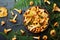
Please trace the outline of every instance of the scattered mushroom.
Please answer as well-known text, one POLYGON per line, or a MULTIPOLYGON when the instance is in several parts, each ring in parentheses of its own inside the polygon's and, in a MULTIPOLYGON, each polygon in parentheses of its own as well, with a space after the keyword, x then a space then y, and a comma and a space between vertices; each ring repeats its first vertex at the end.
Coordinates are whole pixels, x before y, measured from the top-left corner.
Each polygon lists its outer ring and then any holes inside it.
POLYGON ((34 4, 33 1, 30 1, 30 6, 32 6, 34 4))
POLYGON ((40 40, 40 36, 36 36, 38 37, 34 36, 33 38, 39 40, 40 40))
POLYGON ((25 31, 21 29, 20 32, 23 34, 25 34, 25 31))
POLYGON ((60 12, 60 8, 58 7, 56 3, 54 3, 53 8, 52 12, 53 10, 53 12, 56 11, 60 12))
POLYGON ((12 20, 11 18, 9 21, 14 23, 18 22, 16 20, 17 16, 17 13, 12 20))
POLYGON ((11 13, 13 17, 14 15, 13 11, 12 10, 11 13))
POLYGON ((48 36, 47 38, 47 35, 45 35, 41 38, 44 40, 47 40, 48 36))
POLYGON ((54 29, 50 31, 50 35, 53 36, 57 35, 56 34, 56 31, 54 29))
POLYGON ((4 29, 4 33, 6 34, 12 30, 13 29, 4 29))
POLYGON ((20 8, 19 10, 15 8, 13 9, 16 10, 20 15, 22 12, 22 10, 20 8))
POLYGON ((15 36, 11 39, 13 40, 17 40, 16 35, 13 35, 15 36))
POLYGON ((54 26, 59 26, 58 22, 56 22, 55 21, 54 26))
POLYGON ((50 1, 46 0, 43 1, 46 2, 49 4, 50 4, 50 1))
POLYGON ((0 17, 6 17, 8 15, 7 10, 8 9, 4 7, 0 7, 0 17))
POLYGON ((1 21, 1 24, 2 26, 5 25, 5 21, 1 21))

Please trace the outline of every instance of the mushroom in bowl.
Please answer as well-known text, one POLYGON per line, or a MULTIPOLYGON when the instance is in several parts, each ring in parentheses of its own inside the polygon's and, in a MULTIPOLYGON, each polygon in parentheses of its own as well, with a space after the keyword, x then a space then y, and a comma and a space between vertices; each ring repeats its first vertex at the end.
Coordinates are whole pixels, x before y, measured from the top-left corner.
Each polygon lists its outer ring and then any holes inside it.
POLYGON ((25 27, 30 31, 33 33, 39 33, 44 31, 48 26, 49 19, 49 15, 47 11, 46 10, 41 8, 37 6, 32 6, 34 7, 31 7, 23 14, 24 20, 23 19, 25 27))

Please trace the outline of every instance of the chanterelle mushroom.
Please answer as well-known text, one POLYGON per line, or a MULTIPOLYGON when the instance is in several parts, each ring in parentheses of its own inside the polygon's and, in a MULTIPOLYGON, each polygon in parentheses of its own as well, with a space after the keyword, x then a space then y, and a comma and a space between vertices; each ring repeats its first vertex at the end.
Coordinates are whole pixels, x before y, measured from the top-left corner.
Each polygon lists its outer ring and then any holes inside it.
POLYGON ((55 31, 54 29, 50 31, 50 35, 53 36, 57 35, 56 34, 56 29, 55 31))
POLYGON ((57 11, 60 12, 60 8, 58 7, 56 3, 54 3, 53 8, 52 12, 53 11, 57 11))
POLYGON ((23 35, 25 32, 25 31, 21 29, 20 31, 23 35))
POLYGON ((14 15, 13 11, 12 10, 11 13, 13 17, 14 15))
POLYGON ((8 15, 7 10, 8 9, 4 7, 0 7, 0 17, 6 17, 8 15))
POLYGON ((47 40, 48 39, 47 35, 45 35, 41 38, 44 40, 47 40))
POLYGON ((25 25, 27 29, 33 33, 39 33, 44 31, 48 26, 49 17, 47 16, 49 16, 47 11, 46 10, 41 8, 37 6, 34 6, 30 8, 23 14, 24 19, 23 22, 24 20, 24 25, 25 25))
POLYGON ((12 20, 11 18, 9 21, 15 23, 16 23, 17 13, 12 20))
POLYGON ((13 40, 17 40, 16 35, 13 35, 15 36, 11 39, 13 40))
POLYGON ((33 1, 30 1, 30 5, 32 6, 34 4, 33 1))
POLYGON ((12 30, 13 29, 4 29, 4 33, 6 34, 12 30))
POLYGON ((55 21, 54 26, 59 26, 59 24, 60 23, 56 22, 55 21))
POLYGON ((20 8, 19 10, 15 8, 13 9, 15 10, 19 13, 20 13, 21 15, 22 11, 20 8))
POLYGON ((49 5, 51 3, 47 0, 44 0, 45 3, 46 1, 49 5))
POLYGON ((1 21, 1 22, 2 27, 5 23, 5 21, 1 21))
POLYGON ((40 40, 40 36, 35 36, 32 38, 40 40))

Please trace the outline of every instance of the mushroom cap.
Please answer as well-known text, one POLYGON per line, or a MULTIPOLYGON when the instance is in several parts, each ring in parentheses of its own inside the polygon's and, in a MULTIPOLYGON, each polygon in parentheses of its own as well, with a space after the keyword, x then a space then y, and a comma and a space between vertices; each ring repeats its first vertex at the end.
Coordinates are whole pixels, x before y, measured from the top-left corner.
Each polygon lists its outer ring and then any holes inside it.
POLYGON ((10 19, 10 22, 16 23, 16 20, 10 19))
POLYGON ((8 9, 4 7, 0 7, 0 17, 6 17, 8 15, 7 10, 8 9))
POLYGON ((47 40, 48 36, 47 38, 47 35, 44 35, 42 38, 42 39, 47 40))
POLYGON ((54 29, 50 31, 50 35, 53 36, 57 35, 56 34, 56 31, 54 29))
POLYGON ((7 34, 7 29, 4 29, 4 33, 7 34))
POLYGON ((32 6, 34 4, 33 1, 30 1, 30 5, 32 6))

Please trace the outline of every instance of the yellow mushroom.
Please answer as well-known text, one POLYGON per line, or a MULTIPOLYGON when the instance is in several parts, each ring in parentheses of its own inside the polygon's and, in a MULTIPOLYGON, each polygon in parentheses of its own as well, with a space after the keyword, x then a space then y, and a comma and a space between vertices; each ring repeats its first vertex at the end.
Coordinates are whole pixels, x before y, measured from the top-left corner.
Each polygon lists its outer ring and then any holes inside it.
POLYGON ((16 35, 13 35, 15 36, 11 39, 13 40, 17 40, 16 35))
POLYGON ((11 13, 13 17, 14 15, 13 11, 12 10, 11 13))
POLYGON ((30 6, 32 6, 34 4, 33 1, 30 1, 30 6))
POLYGON ((56 3, 54 3, 53 8, 52 12, 53 10, 53 12, 56 11, 60 12, 60 8, 58 7, 56 3))
POLYGON ((55 21, 54 26, 59 26, 58 22, 56 22, 55 21))
POLYGON ((13 29, 4 29, 4 33, 6 34, 12 30, 13 29))
POLYGON ((50 1, 46 0, 43 1, 46 2, 49 4, 50 4, 50 1))
POLYGON ((40 40, 40 36, 35 36, 32 38, 40 40))
POLYGON ((8 15, 7 10, 8 9, 4 7, 0 7, 0 17, 6 17, 8 15))
POLYGON ((14 23, 18 22, 16 21, 17 15, 18 14, 16 14, 13 19, 8 20, 13 23, 14 23))
POLYGON ((24 24, 27 28, 28 30, 34 33, 36 33, 43 32, 48 26, 49 17, 47 16, 49 16, 47 11, 44 9, 42 9, 37 6, 38 7, 34 6, 30 8, 24 13, 23 17, 24 15, 24 24), (28 24, 29 24, 29 25, 28 26, 28 24))
POLYGON ((50 35, 53 36, 57 35, 56 34, 56 31, 54 29, 50 31, 50 35))
POLYGON ((15 8, 13 9, 16 10, 20 15, 22 12, 22 10, 20 8, 19 10, 15 8))
POLYGON ((44 40, 47 40, 48 36, 47 38, 47 35, 45 35, 41 38, 44 40))
POLYGON ((20 31, 23 35, 25 32, 25 31, 21 29, 20 31))
POLYGON ((5 21, 1 21, 1 22, 2 27, 5 23, 5 21))

